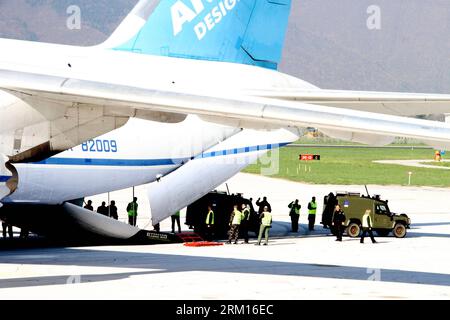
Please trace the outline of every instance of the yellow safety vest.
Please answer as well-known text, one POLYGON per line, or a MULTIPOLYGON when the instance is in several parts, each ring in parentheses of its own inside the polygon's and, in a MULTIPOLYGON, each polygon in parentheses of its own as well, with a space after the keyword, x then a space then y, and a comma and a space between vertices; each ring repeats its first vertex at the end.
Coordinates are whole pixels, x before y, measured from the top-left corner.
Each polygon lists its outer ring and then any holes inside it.
POLYGON ((246 208, 246 209, 243 210, 242 215, 242 219, 246 218, 246 221, 249 221, 250 219, 250 210, 246 208))
POLYGON ((129 207, 128 214, 129 216, 133 217, 137 216, 137 214, 138 204, 134 202, 132 202, 128 204, 128 209, 129 207))
POLYGON ((177 211, 177 212, 172 215, 172 216, 176 217, 180 217, 180 211, 177 211))
POLYGON ((362 224, 363 228, 368 228, 373 226, 372 221, 370 214, 370 210, 366 211, 362 218, 362 224), (370 227, 369 225, 370 222, 370 227))
POLYGON ((208 212, 206 220, 206 225, 214 225, 215 221, 214 223, 214 213, 212 210, 208 212), (211 218, 211 224, 210 221, 210 216, 211 218))
POLYGON ((242 220, 242 214, 239 210, 235 210, 234 212, 234 216, 232 221, 232 225, 240 225, 242 220))
POLYGON ((267 212, 264 212, 264 215, 261 222, 263 226, 271 226, 272 218, 272 217, 271 213, 267 212))
POLYGON ((311 208, 310 210, 309 208, 309 214, 315 215, 316 213, 317 207, 317 203, 313 202, 310 202, 309 204, 311 208))

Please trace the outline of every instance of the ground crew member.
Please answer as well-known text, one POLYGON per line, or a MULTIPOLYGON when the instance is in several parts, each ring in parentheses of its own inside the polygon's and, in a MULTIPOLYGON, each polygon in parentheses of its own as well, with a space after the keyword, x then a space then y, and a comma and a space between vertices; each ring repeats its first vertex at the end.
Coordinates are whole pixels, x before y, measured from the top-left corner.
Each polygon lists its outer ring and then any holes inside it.
POLYGON ((178 232, 181 233, 180 215, 180 211, 178 211, 171 216, 172 226, 172 233, 175 233, 175 223, 177 223, 178 228, 178 232))
POLYGON ((205 236, 207 240, 211 240, 213 239, 213 235, 215 220, 215 214, 210 205, 208 205, 208 212, 206 218, 205 225, 206 223, 206 229, 205 236))
POLYGON ((250 226, 250 218, 251 214, 250 205, 248 204, 242 204, 242 217, 241 228, 241 232, 244 238, 244 241, 247 245, 249 242, 249 238, 248 233, 250 226))
POLYGON ((112 200, 109 207, 108 208, 108 212, 110 217, 116 220, 118 220, 118 210, 115 204, 115 202, 116 201, 112 200))
POLYGON ((372 243, 376 243, 372 230, 372 220, 370 214, 370 210, 366 210, 366 211, 362 218, 362 225, 363 231, 361 236, 360 243, 364 243, 364 239, 366 235, 367 231, 368 232, 371 239, 372 243))
POLYGON ((343 223, 345 222, 346 218, 344 213, 341 209, 340 205, 338 203, 335 207, 333 214, 332 221, 332 225, 335 229, 337 238, 336 241, 342 241, 343 227, 343 223))
POLYGON ((4 238, 6 238, 8 232, 9 238, 13 238, 13 230, 12 226, 8 224, 4 221, 2 221, 3 237, 4 238))
POLYGON ((101 206, 97 208, 97 213, 101 214, 105 216, 109 216, 108 212, 108 208, 106 206, 106 202, 102 202, 101 206))
POLYGON ((271 206, 269 202, 267 201, 267 197, 263 197, 263 202, 262 200, 261 202, 259 197, 257 201, 256 200, 256 205, 259 206, 258 213, 259 214, 263 213, 264 209, 264 207, 268 206, 268 211, 271 212, 271 206))
POLYGON ((265 236, 265 241, 264 245, 268 245, 269 233, 272 223, 272 214, 268 211, 268 207, 264 207, 263 212, 260 217, 261 219, 261 223, 259 232, 258 241, 255 245, 260 245, 261 243, 263 233, 265 236))
POLYGON ((138 211, 137 197, 133 197, 133 202, 130 202, 127 206, 127 211, 129 220, 129 224, 133 226, 136 226, 138 211))
POLYGON ((315 196, 314 198, 313 196, 311 202, 310 201, 308 205, 308 209, 309 215, 308 214, 309 227, 309 231, 313 231, 316 218, 317 205, 315 196))
POLYGON ((300 214, 301 204, 300 206, 299 201, 297 198, 296 200, 291 202, 288 206, 289 209, 290 207, 290 211, 289 215, 291 218, 291 226, 292 232, 298 232, 298 225, 300 214))
POLYGON ((234 244, 237 244, 238 239, 239 235, 239 230, 242 220, 242 212, 238 210, 238 205, 234 205, 234 209, 231 215, 229 226, 230 224, 229 238, 228 243, 231 244, 232 240, 234 240, 234 244))
POLYGON ((324 206, 322 216, 322 223, 324 228, 330 228, 332 224, 332 218, 335 206, 337 204, 337 200, 334 194, 330 192, 329 195, 324 197, 324 206))
POLYGON ((85 209, 92 211, 94 211, 92 204, 92 202, 93 201, 89 200, 88 201, 84 208, 85 209))

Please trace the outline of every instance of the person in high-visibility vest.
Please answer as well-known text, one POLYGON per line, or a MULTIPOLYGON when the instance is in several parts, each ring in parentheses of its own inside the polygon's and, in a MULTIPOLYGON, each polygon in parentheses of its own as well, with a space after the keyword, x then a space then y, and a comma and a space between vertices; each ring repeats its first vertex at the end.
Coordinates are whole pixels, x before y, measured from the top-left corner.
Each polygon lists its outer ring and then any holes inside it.
POLYGON ((291 202, 288 206, 288 208, 290 208, 289 216, 291 217, 291 226, 292 232, 298 232, 298 225, 300 214, 301 204, 300 206, 299 201, 297 198, 296 200, 291 202))
POLYGON ((205 222, 206 226, 205 234, 205 238, 208 240, 212 240, 213 238, 213 234, 215 222, 215 214, 211 206, 208 206, 208 211, 205 222))
POLYGON ((244 243, 248 244, 249 242, 249 238, 248 233, 250 226, 250 220, 251 212, 250 205, 248 204, 242 204, 242 220, 240 228, 241 230, 241 234, 243 235, 244 239, 244 243))
POLYGON ((127 211, 129 220, 129 224, 133 226, 136 226, 138 211, 137 197, 133 197, 133 202, 130 202, 127 206, 127 211))
POLYGON ((264 245, 268 245, 269 235, 269 231, 272 225, 272 215, 269 211, 269 209, 267 206, 263 208, 263 211, 260 216, 261 222, 258 239, 258 242, 255 244, 260 246, 263 234, 265 235, 265 241, 264 245))
POLYGON ((178 229, 178 233, 181 233, 180 215, 180 211, 178 211, 171 216, 172 228, 172 233, 175 233, 175 222, 177 225, 178 229))
POLYGON ((239 230, 242 220, 242 212, 238 210, 238 205, 234 205, 234 208, 232 213, 230 217, 230 224, 229 222, 230 228, 229 235, 229 239, 227 243, 231 244, 232 240, 234 240, 234 244, 237 244, 238 239, 239 235, 239 230))
POLYGON ((315 222, 316 218, 317 207, 316 198, 314 197, 313 196, 311 202, 309 202, 308 206, 308 210, 309 216, 308 214, 309 227, 309 231, 313 231, 314 229, 315 222))
POLYGON ((366 211, 362 218, 362 225, 363 231, 361 236, 360 243, 364 243, 364 239, 367 233, 369 233, 372 243, 376 243, 372 230, 372 219, 370 215, 371 211, 372 210, 366 210, 366 211))

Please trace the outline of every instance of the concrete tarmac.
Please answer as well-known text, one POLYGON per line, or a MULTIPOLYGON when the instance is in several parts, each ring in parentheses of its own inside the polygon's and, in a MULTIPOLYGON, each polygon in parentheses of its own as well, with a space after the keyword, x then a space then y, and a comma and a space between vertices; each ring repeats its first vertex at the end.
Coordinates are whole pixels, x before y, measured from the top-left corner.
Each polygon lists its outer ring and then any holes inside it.
MULTIPOLYGON (((318 196, 320 211, 323 196, 331 191, 364 191, 364 186, 320 186, 303 184, 253 175, 239 174, 227 183, 231 192, 243 192, 246 197, 268 196, 274 211, 274 225, 269 246, 254 246, 254 238, 248 246, 244 244, 194 248, 176 244, 166 245, 68 248, 52 248, 4 251, 0 253, 0 299, 220 299, 450 299, 450 203, 447 199, 450 189, 441 188, 412 188, 369 186, 369 191, 388 199, 393 211, 408 214, 414 223, 405 240, 391 237, 376 238, 379 243, 373 245, 368 238, 365 244, 360 244, 358 239, 351 239, 346 236, 341 244, 319 225, 319 214, 315 232, 307 232, 306 205, 312 195, 318 196), (298 197, 302 205, 301 218, 301 231, 297 234, 291 233, 287 204, 298 197)), ((170 219, 161 224, 162 230, 170 231, 170 219)), ((141 199, 144 204, 145 196, 142 192, 141 199)), ((147 223, 143 215, 142 224, 147 223)), ((128 190, 123 197, 128 198, 128 190)))

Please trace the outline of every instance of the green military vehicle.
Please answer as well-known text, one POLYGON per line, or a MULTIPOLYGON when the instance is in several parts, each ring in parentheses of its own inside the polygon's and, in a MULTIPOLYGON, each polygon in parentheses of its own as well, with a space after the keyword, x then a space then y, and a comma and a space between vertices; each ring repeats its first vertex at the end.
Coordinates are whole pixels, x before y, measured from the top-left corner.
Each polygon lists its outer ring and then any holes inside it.
POLYGON ((362 218, 366 211, 370 212, 371 218, 373 224, 372 228, 379 236, 388 236, 391 231, 396 238, 404 238, 406 235, 411 223, 410 218, 405 214, 395 214, 390 211, 387 201, 383 201, 378 195, 373 197, 361 195, 358 193, 346 193, 337 193, 336 200, 339 204, 344 212, 346 217, 345 225, 347 234, 354 238, 359 236, 362 228, 362 218))

